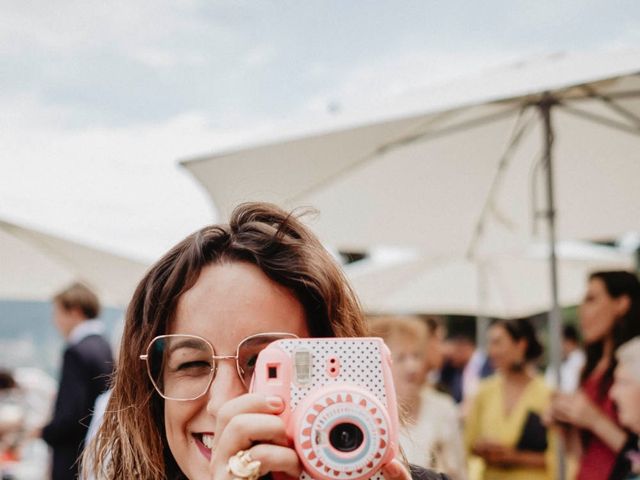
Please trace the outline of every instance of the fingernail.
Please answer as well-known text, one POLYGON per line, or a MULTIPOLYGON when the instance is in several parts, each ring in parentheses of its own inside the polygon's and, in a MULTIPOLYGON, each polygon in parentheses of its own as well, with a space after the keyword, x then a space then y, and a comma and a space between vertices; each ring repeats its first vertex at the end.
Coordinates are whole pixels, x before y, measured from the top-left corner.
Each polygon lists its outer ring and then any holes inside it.
POLYGON ((272 409, 277 410, 282 410, 284 406, 284 403, 281 397, 277 396, 270 396, 266 398, 267 403, 272 409))

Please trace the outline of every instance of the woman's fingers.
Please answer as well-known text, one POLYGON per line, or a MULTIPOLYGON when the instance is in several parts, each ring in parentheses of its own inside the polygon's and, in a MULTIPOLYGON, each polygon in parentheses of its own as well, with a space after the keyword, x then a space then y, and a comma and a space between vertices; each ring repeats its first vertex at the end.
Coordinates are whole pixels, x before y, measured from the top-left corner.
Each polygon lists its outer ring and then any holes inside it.
POLYGON ((283 473, 291 477, 298 478, 302 471, 302 466, 294 449, 276 445, 260 444, 251 448, 249 451, 252 459, 261 461, 260 476, 273 472, 278 472, 283 473))
POLYGON ((216 414, 216 431, 220 432, 225 429, 227 424, 234 418, 239 415, 245 413, 253 413, 278 414, 282 412, 284 407, 284 403, 280 397, 268 397, 258 394, 244 394, 225 403, 216 414))
POLYGON ((283 406, 282 400, 277 397, 267 397, 256 394, 245 394, 226 402, 216 414, 216 422, 215 435, 212 450, 211 467, 215 473, 214 478, 226 478, 227 460, 241 450, 247 451, 256 444, 263 442, 276 445, 284 446, 288 444, 285 425, 282 419, 277 414, 282 412, 283 406))
MULTIPOLYGON (((299 477, 302 471, 302 467, 295 450, 284 446, 269 444, 258 444, 244 451, 244 455, 248 455, 247 465, 255 461, 259 462, 259 470, 258 472, 260 476, 275 472, 284 474, 295 479, 299 477)), ((213 466, 213 478, 219 479, 230 478, 234 477, 233 473, 228 470, 229 459, 227 458, 226 462, 216 462, 213 466)))
POLYGON ((246 413, 240 414, 233 418, 228 422, 223 430, 216 430, 214 445, 215 456, 228 457, 240 450, 246 450, 253 446, 256 442, 264 442, 277 445, 288 446, 285 423, 278 416, 259 413, 246 413))
POLYGON ((403 463, 396 459, 394 459, 381 470, 386 480, 411 480, 411 476, 410 473, 403 463))
POLYGON ((555 421, 567 422, 570 421, 571 414, 574 407, 573 403, 573 399, 568 395, 557 395, 553 400, 551 410, 551 415, 555 421))

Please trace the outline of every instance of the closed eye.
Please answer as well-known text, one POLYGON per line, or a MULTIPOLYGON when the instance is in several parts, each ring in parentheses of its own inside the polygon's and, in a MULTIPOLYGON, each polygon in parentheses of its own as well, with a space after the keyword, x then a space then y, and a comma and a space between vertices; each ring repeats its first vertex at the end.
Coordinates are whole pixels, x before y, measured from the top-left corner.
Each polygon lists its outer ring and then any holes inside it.
POLYGON ((186 362, 179 364, 175 370, 176 372, 193 373, 204 371, 208 371, 211 370, 211 364, 206 361, 189 361, 191 362, 186 362))

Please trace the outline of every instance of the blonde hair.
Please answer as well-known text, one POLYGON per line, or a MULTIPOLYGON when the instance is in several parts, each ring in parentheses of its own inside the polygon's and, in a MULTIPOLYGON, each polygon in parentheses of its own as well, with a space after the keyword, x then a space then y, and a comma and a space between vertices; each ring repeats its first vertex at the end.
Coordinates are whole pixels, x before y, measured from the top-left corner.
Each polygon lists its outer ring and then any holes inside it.
POLYGON ((409 316, 404 315, 400 316, 393 316, 373 317, 369 319, 369 335, 380 337, 385 341, 399 337, 412 338, 423 344, 427 342, 430 337, 429 329, 426 323, 420 318, 416 316, 409 316))

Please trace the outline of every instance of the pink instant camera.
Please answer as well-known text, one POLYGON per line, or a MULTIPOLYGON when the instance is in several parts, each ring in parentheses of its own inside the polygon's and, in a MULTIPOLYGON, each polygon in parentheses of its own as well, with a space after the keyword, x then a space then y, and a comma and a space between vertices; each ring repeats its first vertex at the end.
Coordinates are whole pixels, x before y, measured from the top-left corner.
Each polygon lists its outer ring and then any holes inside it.
POLYGON ((300 479, 343 480, 384 479, 379 470, 396 456, 398 449, 398 419, 395 393, 390 366, 391 361, 389 350, 380 338, 319 338, 313 339, 286 339, 275 341, 259 354, 250 391, 282 397, 286 406, 282 415, 287 427, 287 432, 305 469, 300 479))

